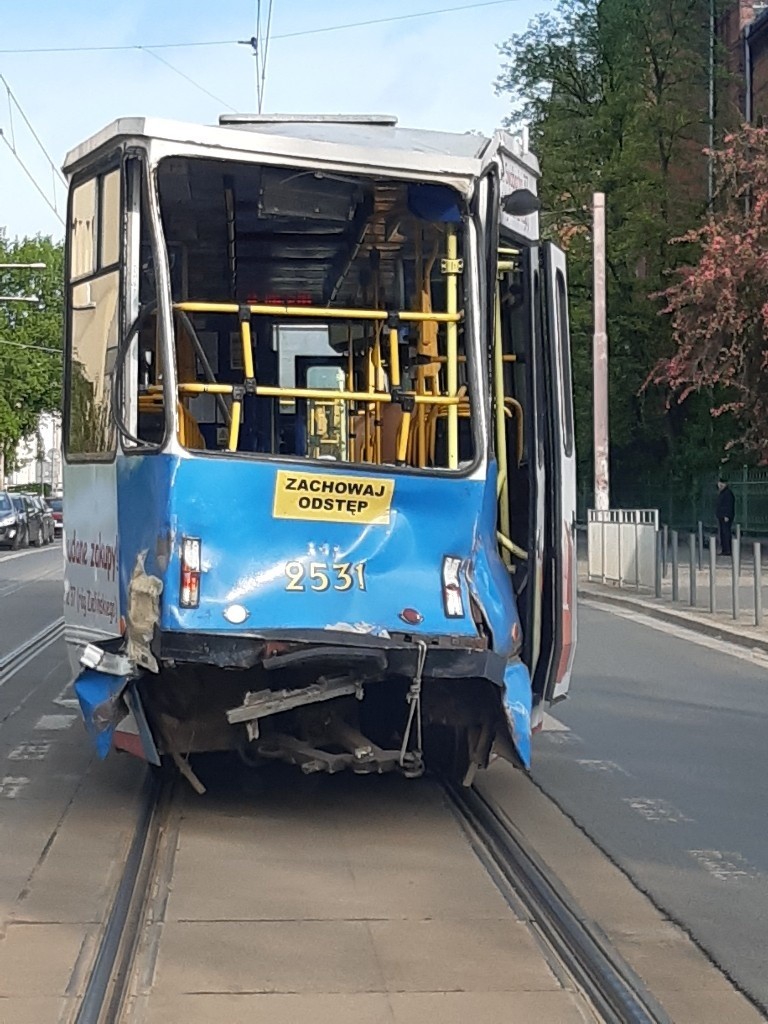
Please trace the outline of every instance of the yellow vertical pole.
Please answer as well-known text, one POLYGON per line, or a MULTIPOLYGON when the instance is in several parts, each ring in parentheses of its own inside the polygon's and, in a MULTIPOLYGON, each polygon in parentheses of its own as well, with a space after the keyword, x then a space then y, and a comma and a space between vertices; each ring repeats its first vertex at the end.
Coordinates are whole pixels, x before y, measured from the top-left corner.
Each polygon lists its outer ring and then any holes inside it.
MULTIPOLYGON (((457 274, 456 270, 457 252, 457 239, 456 230, 453 225, 447 225, 446 250, 447 261, 446 270, 446 313, 457 314, 457 274)), ((447 378, 447 393, 450 398, 456 395, 458 386, 458 326, 456 322, 448 322, 446 326, 447 356, 446 372, 447 378)), ((450 404, 447 412, 448 434, 448 469, 455 469, 458 465, 458 405, 450 404)))
MULTIPOLYGON (((371 403, 367 403, 365 409, 365 462, 373 462, 372 454, 374 441, 372 430, 371 413, 371 403)), ((372 394, 374 390, 374 376, 375 372, 374 361, 374 348, 373 344, 368 344, 366 348, 366 370, 367 374, 366 389, 368 394, 372 394)))
MULTIPOLYGON (((375 392, 381 386, 382 368, 381 345, 381 324, 377 323, 375 327, 375 340, 373 353, 374 385, 370 390, 375 392)), ((374 443, 373 458, 376 463, 380 465, 382 458, 382 436, 381 419, 382 411, 378 404, 374 404, 372 411, 374 426, 373 439, 374 443)))
MULTIPOLYGON (((494 330, 494 356, 493 360, 494 372, 495 417, 496 429, 496 449, 499 478, 499 523, 501 533, 508 538, 510 533, 508 470, 504 393, 504 363, 503 358, 500 287, 497 281, 495 299, 494 330)), ((507 564, 511 564, 511 557, 507 548, 502 548, 502 557, 507 564)))
MULTIPOLYGON (((355 403, 349 401, 345 401, 343 406, 342 415, 346 415, 347 421, 347 461, 354 461, 355 454, 354 449, 356 439, 352 438, 353 430, 353 422, 355 403)), ((347 390, 352 392, 355 390, 354 371, 354 357, 352 331, 352 325, 349 324, 347 330, 348 355, 347 366, 347 377, 346 386, 347 390)))
POLYGON ((244 317, 241 321, 241 335, 243 351, 243 366, 246 379, 252 379, 254 376, 254 368, 252 346, 250 320, 244 317))
POLYGON ((238 446, 241 411, 241 402, 236 400, 232 402, 228 449, 230 451, 236 451, 238 446))
POLYGON ((410 435, 411 411, 404 411, 400 425, 397 441, 397 461, 400 463, 405 463, 407 458, 408 444, 410 435))
POLYGON ((390 374, 390 387, 400 387, 401 381, 399 354, 399 344, 398 331, 395 326, 389 329, 389 356, 390 364, 389 368, 390 374))

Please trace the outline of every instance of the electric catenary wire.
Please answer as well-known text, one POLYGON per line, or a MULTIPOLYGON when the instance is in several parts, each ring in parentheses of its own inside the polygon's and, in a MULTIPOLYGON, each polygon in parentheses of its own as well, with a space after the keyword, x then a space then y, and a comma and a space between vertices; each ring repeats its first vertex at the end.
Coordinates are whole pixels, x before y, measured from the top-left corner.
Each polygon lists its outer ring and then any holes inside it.
MULTIPOLYGON (((526 0, 483 0, 479 2, 363 21, 353 22, 277 34, 271 37, 274 41, 347 30, 357 28, 436 16, 465 11, 520 3, 526 0)), ((148 49, 154 50, 176 48, 210 47, 238 45, 252 45, 252 40, 222 39, 218 40, 188 41, 147 44, 136 44, 85 46, 61 46, 22 48, 8 48, 0 49, 0 54, 77 53, 126 51, 148 49)))
POLYGON ((155 53, 151 47, 137 47, 143 52, 147 53, 186 81, 198 90, 228 109, 235 113, 237 110, 224 100, 210 91, 194 79, 159 54, 155 53))
POLYGON ((15 95, 5 77, 0 73, 0 83, 6 92, 8 104, 8 132, 0 127, 0 137, 33 185, 61 223, 64 224, 64 219, 59 210, 57 199, 57 184, 61 183, 66 189, 66 182, 15 95), (50 168, 52 176, 52 184, 50 193, 45 190, 23 158, 17 146, 14 122, 14 110, 19 114, 44 156, 50 168))
POLYGON ((265 27, 262 6, 262 0, 257 0, 256 7, 256 24, 255 35, 247 42, 252 46, 255 63, 256 96, 258 113, 262 113, 263 107, 269 45, 271 34, 271 29, 273 6, 273 0, 269 0, 266 16, 266 22, 265 27))

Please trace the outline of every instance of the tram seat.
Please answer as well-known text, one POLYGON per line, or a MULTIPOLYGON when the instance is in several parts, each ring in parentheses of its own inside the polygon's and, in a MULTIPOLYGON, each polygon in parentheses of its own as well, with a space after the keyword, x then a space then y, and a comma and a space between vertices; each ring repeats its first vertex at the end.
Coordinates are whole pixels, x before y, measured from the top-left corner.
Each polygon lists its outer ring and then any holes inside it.
MULTIPOLYGON (((376 416, 381 419, 381 464, 395 464, 397 457, 397 440, 403 415, 403 411, 398 404, 377 404, 376 416)), ((350 432, 355 435, 351 442, 351 459, 356 462, 362 462, 365 437, 365 414, 359 413, 351 417, 350 432)), ((373 428, 373 416, 369 416, 369 430, 373 428)))
MULTIPOLYGON (((149 394, 139 396, 139 435, 142 439, 159 442, 164 435, 163 404, 162 395, 149 394)), ((179 442, 187 448, 205 450, 207 446, 196 420, 188 409, 179 401, 177 405, 179 420, 179 442)))

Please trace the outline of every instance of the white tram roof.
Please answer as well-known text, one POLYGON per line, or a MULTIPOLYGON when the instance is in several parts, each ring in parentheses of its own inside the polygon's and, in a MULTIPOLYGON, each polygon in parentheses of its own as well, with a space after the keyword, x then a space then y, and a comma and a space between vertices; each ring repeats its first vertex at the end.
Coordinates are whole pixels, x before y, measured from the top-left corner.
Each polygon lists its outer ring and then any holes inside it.
POLYGON ((71 174, 117 143, 131 139, 157 140, 170 153, 225 153, 253 157, 267 155, 294 163, 297 159, 353 167, 359 170, 387 170, 420 178, 439 178, 466 193, 481 172, 487 158, 498 148, 534 180, 538 177, 538 161, 516 138, 503 131, 496 132, 492 139, 473 133, 464 134, 398 127, 395 118, 384 116, 224 115, 217 127, 155 118, 131 117, 116 120, 69 152, 64 163, 64 173, 71 174))

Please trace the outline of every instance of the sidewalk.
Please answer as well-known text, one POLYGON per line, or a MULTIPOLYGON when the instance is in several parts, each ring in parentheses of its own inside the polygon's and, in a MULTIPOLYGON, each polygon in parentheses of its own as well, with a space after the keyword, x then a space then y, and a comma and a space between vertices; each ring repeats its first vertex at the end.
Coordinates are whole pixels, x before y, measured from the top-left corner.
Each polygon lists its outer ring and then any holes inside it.
POLYGON ((687 566, 681 566, 679 573, 679 600, 673 603, 671 599, 671 573, 670 569, 662 583, 662 598, 656 598, 653 593, 588 581, 586 558, 579 557, 578 597, 635 610, 640 613, 748 648, 768 652, 768 574, 762 587, 764 613, 762 625, 754 626, 754 582, 752 565, 742 567, 739 590, 740 614, 738 621, 734 620, 732 613, 731 570, 729 561, 719 559, 716 574, 716 613, 709 613, 709 574, 708 567, 696 572, 696 608, 689 605, 689 571, 687 566))

